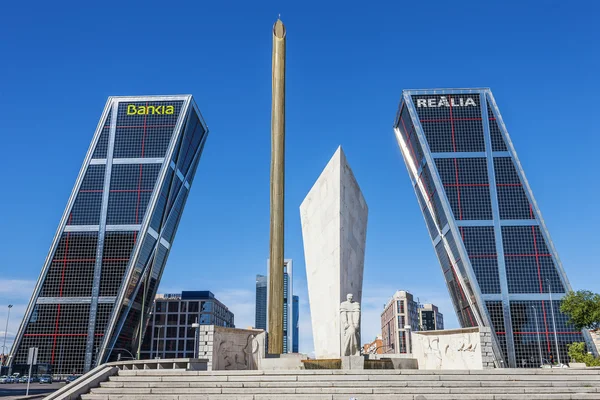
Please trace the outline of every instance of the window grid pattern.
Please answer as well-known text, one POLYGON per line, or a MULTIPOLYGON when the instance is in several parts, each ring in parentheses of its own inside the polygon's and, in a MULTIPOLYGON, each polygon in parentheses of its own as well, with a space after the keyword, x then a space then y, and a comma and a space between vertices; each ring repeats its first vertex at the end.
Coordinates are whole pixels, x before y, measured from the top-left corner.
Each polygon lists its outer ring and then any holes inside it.
POLYGON ((397 126, 401 134, 405 144, 408 149, 416 170, 418 171, 424 160, 424 154, 413 123, 405 103, 403 102, 397 126))
POLYGON ((485 158, 437 158, 435 161, 447 197, 451 206, 455 219, 462 220, 492 220, 492 211, 486 160, 485 158))
POLYGON ((86 304, 37 304, 28 323, 27 330, 15 355, 15 364, 26 364, 29 347, 39 347, 38 363, 49 363, 54 366, 54 373, 80 373, 83 362, 82 356, 85 352, 90 305, 86 304))
POLYGON ((505 360, 508 360, 508 354, 506 336, 504 320, 503 307, 501 301, 486 301, 486 306, 490 319, 491 325, 491 329, 493 329, 496 334, 496 338, 505 360))
POLYGON ((82 181, 80 188, 74 203, 68 220, 66 225, 98 225, 100 221, 100 217, 105 173, 105 165, 90 165, 87 170, 82 181))
POLYGON ((515 167, 513 161, 510 157, 494 157, 494 167, 496 179, 499 211, 501 219, 535 219, 532 207, 528 199, 515 167))
POLYGON ((567 346, 571 343, 584 341, 583 335, 570 324, 567 316, 559 312, 561 301, 554 300, 551 305, 549 301, 511 301, 510 308, 515 347, 516 360, 519 367, 536 368, 540 366, 540 356, 545 362, 558 360, 556 343, 558 340, 558 350, 562 363, 569 361, 567 346))
POLYGON ((565 289, 559 276, 552 257, 538 226, 502 226, 502 235, 505 254, 506 269, 509 293, 553 293, 564 293, 565 289))
POLYGON ((480 288, 482 294, 497 294, 501 292, 498 264, 494 231, 494 227, 490 226, 484 226, 482 227, 459 227, 460 233, 480 288))
POLYGON ((438 236, 438 232, 437 228, 425 201, 417 185, 414 187, 418 202, 425 219, 427 228, 429 233, 432 240, 438 236))
POLYGON ((100 285, 100 296, 117 296, 120 287, 128 265, 137 237, 137 232, 106 232, 103 251, 102 266, 100 285))
POLYGON ((145 213, 161 168, 162 164, 117 164, 113 166, 107 214, 107 224, 112 225, 140 224, 145 213))
POLYGON ((489 126, 491 142, 492 146, 492 151, 508 151, 507 147, 499 127, 497 119, 490 106, 488 102, 487 106, 487 110, 489 122, 489 126))
POLYGON ((98 237, 96 232, 64 232, 57 247, 41 291, 41 297, 81 297, 90 296, 92 291, 92 284, 98 237))
POLYGON ((430 149, 433 153, 440 152, 485 152, 484 132, 481 115, 479 95, 416 95, 412 98, 430 149), (428 106, 435 104, 434 108, 428 106), (471 102, 466 101, 471 98, 471 102))
POLYGON ((195 113, 192 113, 189 118, 184 130, 179 150, 175 155, 173 160, 185 177, 187 175, 192 165, 193 159, 196 151, 199 147, 206 133, 198 117, 195 113))
MULTIPOLYGON (((106 326, 113 313, 113 304, 101 300, 97 307, 95 323, 95 337, 88 339, 88 327, 90 319, 90 303, 98 245, 98 231, 88 231, 87 227, 81 231, 61 232, 55 248, 51 249, 52 257, 45 272, 39 296, 52 299, 69 297, 71 299, 35 305, 20 333, 11 363, 17 372, 25 361, 28 347, 40 347, 39 363, 50 365, 51 371, 56 374, 83 373, 87 340, 91 340, 93 345, 93 363, 100 361, 95 358, 102 347, 106 326)), ((111 98, 109 106, 119 101, 114 150, 114 158, 165 157, 175 131, 175 126, 184 101, 146 102, 126 102, 111 98), (128 106, 152 105, 156 107, 174 104, 173 113, 143 112, 139 114, 127 114, 128 106)), ((113 164, 107 218, 107 225, 140 224, 147 212, 148 201, 156 183, 162 164, 139 164, 113 164)), ((145 240, 136 263, 131 282, 122 282, 139 233, 135 231, 110 231, 104 232, 99 297, 115 297, 124 283, 126 299, 140 304, 142 291, 134 299, 133 294, 144 266, 150 262, 156 240, 144 232, 145 240)), ((85 168, 81 183, 67 219, 67 225, 74 227, 81 225, 99 225, 106 169, 106 164, 88 164, 85 168)), ((187 135, 183 140, 177 161, 190 171, 190 182, 198 162, 192 158, 203 145, 207 132, 195 111, 190 111, 187 135)), ((120 305, 114 312, 127 320, 119 341, 113 345, 131 348, 140 317, 139 312, 134 310, 126 315, 120 305)), ((110 111, 99 129, 98 138, 91 153, 93 159, 106 159, 108 150, 111 116, 110 111)), ((157 260, 161 265, 155 265, 152 277, 148 283, 148 310, 168 253, 166 248, 161 245, 157 260)), ((161 181, 161 187, 172 189, 179 179, 170 174, 171 181, 161 181)), ((170 207, 180 207, 177 219, 182 211, 183 203, 170 203, 170 207)), ((179 139, 185 134, 182 129, 179 139)))
POLYGON ((422 184, 425 191, 425 195, 427 196, 426 205, 431 205, 434 215, 432 216, 437 226, 441 231, 447 223, 446 215, 443 210, 443 208, 439 193, 438 193, 428 167, 425 165, 422 170, 420 175, 419 175, 418 179, 422 184))
POLYGON ((92 156, 92 159, 105 159, 107 156, 108 144, 109 140, 111 119, 112 109, 108 114, 104 122, 102 130, 101 130, 99 138, 92 156))
MULTIPOLYGON (((189 191, 175 172, 169 163, 166 176, 160 189, 160 196, 151 216, 151 225, 169 244, 173 241, 178 224, 180 220, 189 191)), ((162 245, 157 246, 157 251, 153 252, 155 238, 148 238, 152 243, 148 242, 146 250, 142 249, 142 253, 134 270, 133 276, 126 289, 126 298, 138 304, 142 303, 142 298, 145 282, 138 282, 145 268, 152 268, 147 291, 148 295, 147 300, 151 299, 156 292, 158 280, 164 268, 169 251, 162 245), (137 296, 133 296, 138 285, 137 296)), ((194 156, 202 147, 207 133, 204 127, 195 126, 200 121, 195 113, 189 112, 182 128, 182 136, 187 132, 188 138, 180 137, 174 148, 173 162, 176 162, 175 168, 180 171, 184 168, 194 172, 198 162, 193 163, 194 156)), ((122 314, 119 318, 121 329, 115 345, 131 343, 135 334, 137 327, 129 322, 131 315, 122 314)), ((149 303, 147 309, 151 309, 149 303)), ((134 320, 140 316, 133 317, 134 320)))
POLYGON ((222 303, 215 299, 191 300, 173 299, 169 300, 158 300, 154 302, 147 335, 151 337, 142 348, 142 355, 146 358, 152 358, 156 357, 167 358, 170 351, 181 355, 181 357, 194 357, 194 350, 195 330, 191 325, 197 322, 202 325, 214 325, 226 327, 234 327, 234 315, 222 303))
MULTIPOLYGON (((442 268, 443 273, 454 305, 455 305, 457 316, 463 327, 469 327, 476 326, 476 319, 475 319, 467 299, 467 295, 459 283, 456 271, 458 267, 452 264, 451 260, 444 246, 443 241, 440 241, 435 249, 442 268)), ((457 264, 461 261, 458 258, 457 264)))
POLYGON ((119 158, 165 157, 182 106, 184 101, 150 101, 148 102, 120 102, 118 107, 117 122, 115 134, 114 157, 119 158), (152 113, 148 110, 145 114, 137 114, 142 107, 155 108, 173 106, 173 114, 162 114, 152 113), (136 114, 127 114, 132 111, 135 106, 136 114))
MULTIPOLYGON (((502 294, 501 271, 506 273, 508 294, 561 294, 565 292, 561 267, 554 262, 556 258, 538 224, 507 226, 506 220, 537 221, 538 217, 530 201, 517 167, 518 159, 511 157, 462 157, 437 153, 486 152, 484 127, 488 126, 492 152, 508 152, 508 136, 490 103, 484 104, 488 113, 486 122, 482 119, 480 100, 491 96, 486 89, 472 93, 451 94, 436 90, 437 94, 423 95, 408 91, 418 118, 411 122, 422 126, 428 145, 421 150, 430 152, 436 164, 431 176, 426 171, 416 178, 426 187, 422 194, 417 191, 417 198, 433 241, 437 240, 437 228, 444 228, 442 218, 453 218, 457 221, 470 219, 474 224, 458 223, 459 237, 454 237, 452 231, 445 234, 449 247, 448 253, 440 241, 435 247, 461 326, 470 326, 476 310, 469 310, 467 299, 476 305, 475 293, 467 278, 461 286, 457 284, 459 272, 465 279, 469 274, 463 274, 464 268, 471 268, 483 295, 502 294), (444 217, 430 214, 427 205, 431 202, 436 213, 444 208, 433 199, 436 194, 451 207, 453 213, 444 217), (497 196, 492 199, 488 172, 493 167, 497 196), (436 192, 432 179, 439 175, 446 197, 436 192), (496 201, 502 224, 485 222, 492 220, 496 201), (470 261, 461 260, 457 250, 463 243, 470 261), (465 98, 472 98, 469 107, 465 98), (449 252, 455 256, 452 264, 449 252), (505 252, 500 258, 497 251, 505 252)), ((517 367, 532 366, 531 357, 539 352, 531 344, 531 334, 519 334, 519 323, 500 300, 486 301, 486 309, 497 334, 496 339, 505 357, 505 362, 517 367), (506 335, 504 321, 512 317, 514 335, 506 335), (508 355, 508 347, 515 349, 515 353, 508 355)), ((539 301, 537 307, 539 320, 550 321, 549 300, 539 301)), ((581 341, 581 333, 567 330, 563 336, 565 345, 571 340, 581 341)), ((397 122, 396 126, 399 130, 399 140, 407 141, 406 129, 397 122)), ((519 302, 511 301, 512 314, 518 313, 519 302)), ((555 311, 557 321, 564 318, 556 304, 555 311)), ((405 104, 400 105, 399 117, 404 111, 405 104)), ((567 362, 566 352, 561 358, 567 362)), ((546 348, 544 358, 548 357, 546 348)))

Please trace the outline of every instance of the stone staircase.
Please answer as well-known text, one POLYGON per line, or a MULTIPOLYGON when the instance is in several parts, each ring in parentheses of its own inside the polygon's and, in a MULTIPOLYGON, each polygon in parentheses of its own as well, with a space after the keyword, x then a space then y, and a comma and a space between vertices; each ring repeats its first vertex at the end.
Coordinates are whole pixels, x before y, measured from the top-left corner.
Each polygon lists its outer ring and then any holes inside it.
POLYGON ((113 400, 117 399, 138 400, 146 399, 177 400, 279 400, 293 399, 320 400, 368 400, 372 399, 385 400, 501 400, 568 399, 573 400, 600 399, 600 369, 493 369, 488 370, 453 371, 395 370, 357 370, 235 371, 136 370, 122 370, 89 392, 81 396, 81 400, 113 400))

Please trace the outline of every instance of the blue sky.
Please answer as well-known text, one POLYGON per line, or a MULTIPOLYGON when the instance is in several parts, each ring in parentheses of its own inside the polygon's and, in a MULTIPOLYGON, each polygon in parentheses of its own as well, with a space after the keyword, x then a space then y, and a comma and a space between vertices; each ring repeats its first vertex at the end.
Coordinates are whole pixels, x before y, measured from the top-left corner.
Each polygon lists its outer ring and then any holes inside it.
POLYGON ((600 291, 597 228, 600 224, 597 207, 600 190, 596 154, 599 147, 598 104, 600 62, 598 20, 600 4, 594 1, 549 2, 339 2, 115 2, 105 1, 93 3, 41 2, 8 2, 0 17, 0 103, 3 180, 0 193, 0 327, 3 334, 7 303, 14 303, 8 338, 15 332, 46 254, 104 105, 109 95, 193 94, 211 131, 161 285, 161 292, 209 289, 234 311, 239 328, 254 324, 254 276, 266 272, 269 231, 269 208, 271 28, 279 12, 288 30, 286 166, 286 257, 294 259, 296 292, 301 296, 301 352, 311 352, 312 344, 299 213, 299 205, 338 145, 342 145, 370 208, 365 266, 363 338, 367 340, 379 331, 379 312, 396 289, 409 289, 423 302, 438 303, 449 327, 458 326, 392 127, 402 88, 491 87, 573 287, 600 291))

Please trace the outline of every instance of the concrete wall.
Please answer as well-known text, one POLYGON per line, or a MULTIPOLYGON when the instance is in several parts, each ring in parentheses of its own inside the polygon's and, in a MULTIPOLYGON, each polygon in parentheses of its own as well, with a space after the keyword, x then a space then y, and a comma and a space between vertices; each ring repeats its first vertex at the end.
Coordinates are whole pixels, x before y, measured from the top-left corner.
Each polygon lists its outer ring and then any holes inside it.
POLYGON ((475 370, 494 367, 491 343, 491 333, 489 328, 468 328, 462 329, 433 331, 411 332, 413 355, 418 361, 419 369, 430 370, 441 370, 462 369, 475 370))
POLYGON ((199 358, 205 358, 209 360, 208 365, 208 370, 255 370, 259 368, 261 359, 264 358, 265 350, 265 333, 261 330, 257 330, 230 328, 211 325, 200 325, 199 348, 199 358))
POLYGON ((300 206, 302 230, 315 353, 317 358, 337 358, 341 357, 339 311, 340 303, 346 300, 346 295, 351 292, 354 296, 354 301, 361 302, 367 220, 368 210, 363 196, 344 155, 343 150, 339 147, 300 206))

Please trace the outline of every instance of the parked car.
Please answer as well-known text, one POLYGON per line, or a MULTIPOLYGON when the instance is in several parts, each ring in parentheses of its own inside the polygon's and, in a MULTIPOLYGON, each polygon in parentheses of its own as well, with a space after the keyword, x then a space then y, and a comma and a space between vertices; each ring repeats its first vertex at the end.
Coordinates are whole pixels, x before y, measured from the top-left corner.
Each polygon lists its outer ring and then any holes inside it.
POLYGON ((67 384, 72 382, 80 377, 80 375, 70 375, 72 376, 68 376, 65 380, 66 385, 67 384))
POLYGON ((13 383, 13 381, 12 377, 8 376, 1 376, 0 379, 0 384, 4 384, 13 383))
POLYGON ((39 379, 39 383, 42 384, 46 383, 49 384, 53 383, 53 381, 52 376, 48 375, 42 375, 39 379))
POLYGON ((31 384, 31 382, 35 382, 37 381, 36 377, 30 377, 30 378, 27 376, 23 376, 17 380, 19 381, 17 382, 22 383, 28 383, 28 380, 31 384))

